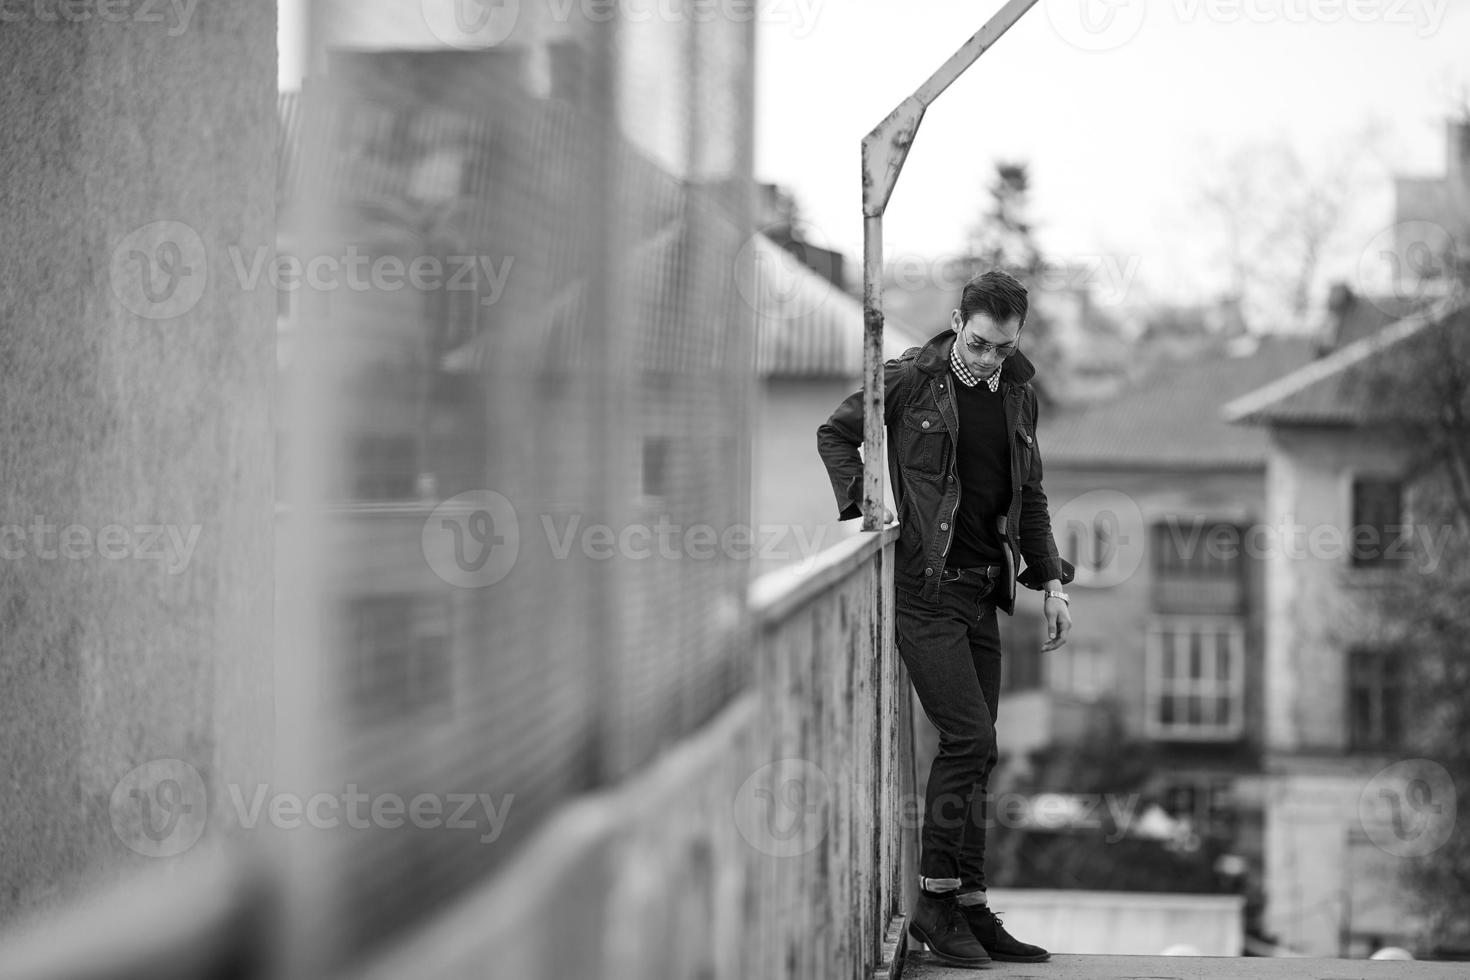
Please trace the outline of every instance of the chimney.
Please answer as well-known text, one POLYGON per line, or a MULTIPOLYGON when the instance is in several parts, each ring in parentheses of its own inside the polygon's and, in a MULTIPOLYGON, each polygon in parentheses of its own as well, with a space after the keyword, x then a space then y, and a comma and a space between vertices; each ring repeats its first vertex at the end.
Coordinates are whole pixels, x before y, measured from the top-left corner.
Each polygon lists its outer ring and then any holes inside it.
POLYGON ((1342 336, 1344 323, 1357 301, 1357 296, 1346 282, 1334 282, 1330 288, 1326 304, 1326 318, 1316 344, 1316 357, 1322 357, 1338 348, 1342 336))

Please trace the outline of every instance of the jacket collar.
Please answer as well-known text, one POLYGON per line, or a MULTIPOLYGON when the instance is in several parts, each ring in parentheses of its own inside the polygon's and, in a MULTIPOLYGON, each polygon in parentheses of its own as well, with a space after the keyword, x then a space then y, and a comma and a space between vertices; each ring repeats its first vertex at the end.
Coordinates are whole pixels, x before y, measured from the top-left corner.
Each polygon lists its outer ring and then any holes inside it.
MULTIPOLYGON (((957 335, 949 328, 927 341, 916 358, 916 366, 927 374, 936 375, 948 370, 950 354, 957 335)), ((1019 351, 1001 363, 1001 382, 1021 385, 1031 380, 1036 374, 1035 366, 1023 352, 1019 351)))

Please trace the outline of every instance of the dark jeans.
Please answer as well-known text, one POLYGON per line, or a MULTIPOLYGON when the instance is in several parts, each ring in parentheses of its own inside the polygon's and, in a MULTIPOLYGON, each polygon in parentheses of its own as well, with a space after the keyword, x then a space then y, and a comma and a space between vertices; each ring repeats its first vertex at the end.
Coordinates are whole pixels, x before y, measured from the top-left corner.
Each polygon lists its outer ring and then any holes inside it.
POLYGON ((934 603, 901 589, 895 589, 896 633, 898 648, 923 709, 939 733, 938 752, 931 766, 926 789, 919 872, 924 877, 960 879, 963 892, 984 888, 985 827, 988 778, 997 760, 995 724, 1001 678, 1001 651, 996 606, 989 598, 996 580, 967 570, 956 573, 946 570, 934 603))

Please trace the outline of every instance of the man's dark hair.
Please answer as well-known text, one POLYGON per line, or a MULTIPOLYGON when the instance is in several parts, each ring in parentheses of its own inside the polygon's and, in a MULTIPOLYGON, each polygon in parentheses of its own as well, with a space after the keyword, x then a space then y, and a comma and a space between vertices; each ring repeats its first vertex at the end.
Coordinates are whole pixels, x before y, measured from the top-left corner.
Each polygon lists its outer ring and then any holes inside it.
POLYGON ((1024 326, 1029 306, 1028 291, 1022 283, 1009 273, 996 269, 977 275, 968 280, 963 289, 959 308, 962 324, 978 312, 986 313, 998 323, 1003 323, 1012 318, 1018 318, 1020 326, 1024 326))

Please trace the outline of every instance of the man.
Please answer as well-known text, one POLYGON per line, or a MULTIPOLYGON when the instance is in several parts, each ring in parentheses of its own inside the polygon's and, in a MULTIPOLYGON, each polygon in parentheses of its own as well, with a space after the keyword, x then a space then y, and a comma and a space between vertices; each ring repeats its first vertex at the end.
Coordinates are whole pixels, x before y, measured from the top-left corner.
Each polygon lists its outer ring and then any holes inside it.
MULTIPOLYGON (((1045 591, 1043 607, 1049 638, 1042 651, 1062 645, 1071 626, 1064 584, 1072 580, 1073 567, 1059 556, 1052 535, 1036 433, 1037 399, 1029 382, 1036 369, 1017 347, 1029 306, 1026 287, 1004 271, 990 271, 967 281, 948 330, 886 364, 884 384, 889 471, 898 510, 899 536, 895 545, 896 642, 924 710, 939 732, 939 747, 928 777, 921 842, 920 899, 910 918, 910 934, 946 963, 975 968, 994 960, 1037 962, 1050 958, 1046 949, 1014 940, 987 905, 984 866, 987 780, 997 758, 995 724, 1002 667, 997 610, 1014 613, 1016 583, 1045 591)), ((844 520, 861 516, 863 419, 862 392, 848 397, 818 430, 818 444, 844 520)))

